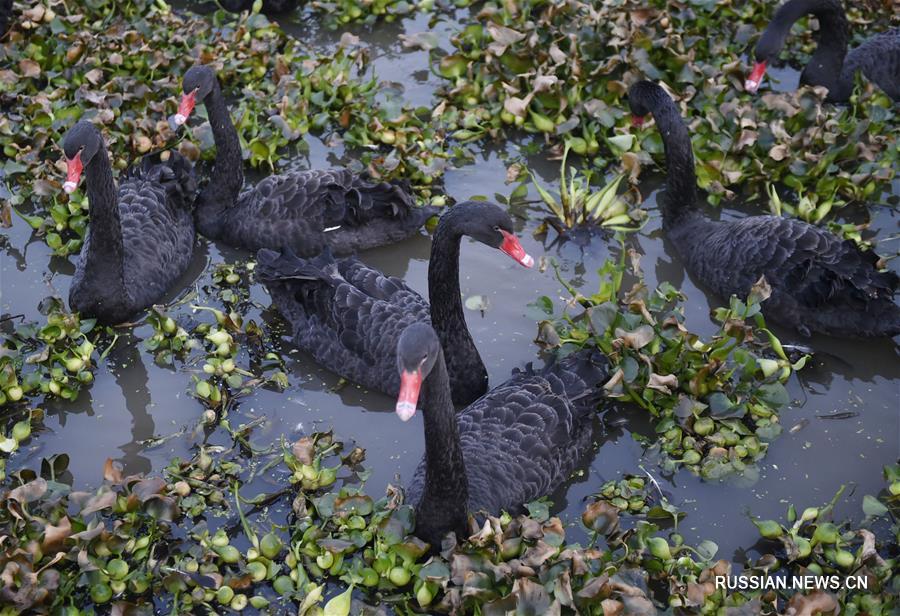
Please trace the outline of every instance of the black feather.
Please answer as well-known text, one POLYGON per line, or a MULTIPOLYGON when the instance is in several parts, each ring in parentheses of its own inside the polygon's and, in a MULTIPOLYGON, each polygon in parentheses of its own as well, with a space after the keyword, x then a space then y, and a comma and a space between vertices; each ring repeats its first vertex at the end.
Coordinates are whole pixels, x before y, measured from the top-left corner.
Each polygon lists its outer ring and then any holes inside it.
POLYGON ((869 337, 892 336, 900 334, 900 308, 892 301, 898 286, 898 277, 894 272, 878 270, 878 256, 823 229, 799 220, 774 216, 751 216, 738 221, 716 222, 705 217, 696 208, 694 165, 687 129, 674 103, 661 87, 649 82, 638 82, 628 93, 633 110, 653 113, 665 145, 668 172, 666 193, 662 201, 664 229, 678 251, 687 270, 723 300, 731 296, 746 297, 757 280, 764 276, 772 288, 772 295, 761 306, 766 317, 806 334, 813 331, 844 337, 869 337))
POLYGON ((801 74, 800 83, 825 87, 829 90, 827 100, 833 102, 847 102, 852 92, 856 74, 860 72, 879 87, 894 101, 900 101, 900 27, 875 35, 848 53, 848 44, 850 37, 850 25, 840 0, 789 0, 778 9, 757 44, 755 54, 758 61, 771 61, 777 58, 794 23, 807 14, 816 16, 819 22, 819 28, 816 34, 817 47, 801 74))
POLYGON ((496 248, 503 239, 498 229, 511 230, 513 221, 497 205, 485 202, 468 202, 454 206, 441 219, 435 232, 429 266, 429 303, 398 278, 389 277, 354 258, 334 260, 329 250, 314 259, 304 259, 287 254, 278 259, 269 251, 261 251, 259 274, 269 291, 275 304, 292 325, 296 345, 312 354, 319 364, 364 387, 396 396, 399 386, 394 359, 399 334, 412 323, 431 323, 437 330, 446 353, 454 402, 460 405, 469 404, 487 391, 487 372, 466 326, 459 287, 459 248, 462 235, 470 235, 496 248), (305 272, 302 281, 291 272, 305 272))
POLYGON ((90 222, 70 289, 69 300, 71 308, 109 323, 121 322, 162 299, 187 268, 192 258, 195 241, 194 221, 191 209, 196 183, 190 162, 174 151, 169 152, 169 159, 164 162, 156 155, 145 157, 140 164, 126 171, 117 190, 105 146, 98 132, 88 122, 80 122, 68 134, 81 130, 97 141, 97 150, 84 170, 90 210, 90 222))
POLYGON ((198 231, 207 237, 223 241, 232 246, 253 250, 266 248, 290 250, 301 256, 316 256, 327 244, 338 256, 393 243, 414 235, 437 210, 431 206, 417 207, 408 183, 400 181, 385 182, 373 181, 344 168, 300 171, 266 177, 254 186, 244 186, 243 164, 239 139, 215 74, 210 67, 199 66, 190 71, 208 71, 209 91, 202 99, 207 109, 217 149, 215 164, 210 178, 199 194, 196 205, 196 220, 198 231))
POLYGON ((505 511, 518 514, 525 504, 550 493, 569 477, 582 457, 591 449, 592 419, 603 394, 602 384, 609 378, 608 360, 595 350, 583 350, 538 371, 530 369, 520 371, 454 416, 448 397, 445 365, 442 355, 425 379, 420 405, 425 418, 426 454, 405 491, 407 499, 416 505, 416 534, 434 546, 440 546, 441 539, 449 531, 464 532, 467 512, 485 512, 495 515, 505 511))

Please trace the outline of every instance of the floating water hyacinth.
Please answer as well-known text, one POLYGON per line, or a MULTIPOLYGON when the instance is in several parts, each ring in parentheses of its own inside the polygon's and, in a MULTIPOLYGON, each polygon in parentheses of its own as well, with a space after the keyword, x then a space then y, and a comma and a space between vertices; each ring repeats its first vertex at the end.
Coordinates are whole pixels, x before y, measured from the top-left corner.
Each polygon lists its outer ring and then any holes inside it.
POLYGON ((563 153, 560 174, 560 191, 555 195, 543 187, 533 173, 529 171, 531 179, 542 200, 550 209, 555 218, 563 227, 569 229, 580 226, 597 224, 610 230, 630 232, 641 228, 636 224, 647 216, 644 211, 636 208, 629 210, 628 204, 616 193, 625 175, 619 175, 596 191, 591 183, 593 173, 589 170, 580 173, 575 168, 566 165, 570 148, 567 144, 563 153))
MULTIPOLYGON (((89 492, 74 492, 64 480, 69 459, 64 454, 43 460, 39 474, 23 469, 0 488, 0 523, 6 532, 0 562, 7 581, 0 593, 6 613, 46 613, 81 614, 73 604, 120 611, 190 613, 208 610, 257 610, 304 615, 343 616, 379 603, 392 605, 396 611, 462 614, 520 611, 529 613, 646 614, 677 607, 687 614, 709 614, 774 600, 766 588, 719 590, 713 579, 731 573, 731 563, 715 559, 719 547, 709 539, 688 545, 676 526, 683 513, 667 502, 659 517, 671 517, 677 528, 669 532, 639 517, 655 515, 636 502, 617 508, 618 493, 643 499, 648 486, 633 475, 603 485, 604 496, 586 505, 581 520, 588 534, 587 546, 568 541, 562 520, 551 516, 547 501, 528 503, 528 515, 487 517, 439 554, 429 555, 426 545, 413 536, 413 511, 392 488, 378 501, 362 492, 364 451, 325 433, 314 433, 272 452, 204 445, 189 459, 173 459, 161 476, 125 475, 113 460, 105 462, 102 485, 89 492), (269 492, 246 496, 254 476, 265 473, 269 492)), ((867 575, 870 586, 809 594, 776 588, 777 601, 791 604, 798 614, 813 603, 852 613, 889 614, 898 607, 892 551, 870 524, 888 521, 897 533, 900 466, 885 467, 886 490, 861 500, 868 517, 859 524, 833 519, 834 508, 845 489, 823 506, 788 507, 785 521, 750 519, 767 542, 754 547, 765 552, 743 564, 745 575, 867 575)))
POLYGON ((705 339, 687 330, 683 323, 683 294, 666 282, 651 292, 643 284, 637 253, 631 253, 632 274, 640 277, 631 290, 624 291, 625 250, 618 261, 607 260, 599 271, 602 280, 598 292, 587 298, 560 279, 573 296, 570 305, 585 309, 578 315, 554 315, 552 300, 543 297, 534 305, 553 318, 541 322, 539 335, 544 347, 553 339, 558 347, 594 345, 605 353, 612 361, 613 375, 605 385, 609 396, 638 405, 656 418, 656 438, 641 438, 667 471, 684 466, 708 479, 735 473, 755 476, 755 463, 765 455, 767 443, 781 433, 777 412, 789 402, 784 383, 807 362, 807 355, 791 360, 776 337, 764 326, 759 305, 767 297, 764 281, 754 288, 746 302, 733 297, 728 307, 717 308, 714 315, 721 328, 712 336, 705 339))
MULTIPOLYGON (((640 77, 665 82, 679 93, 690 122, 699 183, 713 205, 740 195, 748 199, 764 195, 765 184, 774 182, 810 199, 814 208, 831 199, 837 205, 877 200, 881 190, 889 190, 900 161, 900 151, 894 145, 900 133, 896 107, 885 94, 870 84, 861 84, 848 107, 825 104, 822 92, 806 87, 790 93, 768 92, 752 100, 741 86, 747 70, 743 57, 755 30, 764 26, 775 5, 759 0, 732 6, 713 2, 692 2, 690 9, 660 1, 627 0, 612 2, 528 0, 514 3, 490 1, 457 28, 449 53, 438 60, 438 74, 446 80, 442 95, 444 116, 471 137, 514 138, 520 129, 540 135, 540 145, 557 154, 565 142, 600 166, 614 162, 627 140, 621 136, 606 138, 613 130, 627 130, 628 116, 624 95, 629 83, 640 77)), ((848 6, 856 35, 897 27, 897 12, 868 10, 848 6)), ((641 149, 659 161, 663 151, 657 137, 643 137, 641 149)), ((807 50, 813 41, 810 31, 793 37, 789 45, 807 50)), ((804 52, 790 51, 802 64, 804 52)))

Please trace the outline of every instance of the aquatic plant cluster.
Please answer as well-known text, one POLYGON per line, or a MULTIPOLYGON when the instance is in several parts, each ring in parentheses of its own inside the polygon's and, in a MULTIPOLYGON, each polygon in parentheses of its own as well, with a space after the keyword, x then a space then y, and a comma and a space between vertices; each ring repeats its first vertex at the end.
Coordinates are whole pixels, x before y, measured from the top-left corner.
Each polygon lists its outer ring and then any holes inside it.
MULTIPOLYGON (((846 107, 825 103, 825 88, 748 97, 743 52, 770 12, 762 3, 525 1, 482 4, 343 0, 310 3, 328 27, 392 20, 414 12, 455 13, 464 21, 446 54, 427 33, 402 37, 404 46, 426 50, 441 86, 434 106, 414 107, 373 72, 369 49, 348 31, 329 52, 315 53, 261 13, 263 2, 236 16, 219 9, 207 16, 175 11, 163 0, 45 1, 17 9, 18 20, 0 47, 0 142, 3 148, 0 224, 9 228, 14 211, 59 258, 82 253, 69 298, 109 288, 91 248, 103 241, 96 189, 78 193, 82 173, 94 156, 118 173, 115 211, 134 194, 165 208, 194 198, 194 173, 216 158, 212 176, 221 180, 229 145, 213 115, 215 104, 234 120, 236 160, 273 173, 311 131, 329 147, 354 154, 346 185, 318 171, 259 181, 243 213, 253 226, 284 204, 283 194, 328 183, 314 205, 344 211, 334 220, 308 209, 309 255, 269 228, 255 258, 211 265, 206 286, 186 289, 167 305, 157 303, 172 284, 139 307, 132 322, 102 317, 103 300, 76 313, 55 295, 40 304, 41 323, 8 315, 0 323, 0 614, 265 612, 339 616, 355 613, 545 614, 766 613, 889 614, 899 610, 900 466, 885 467, 885 490, 862 497, 862 522, 834 519, 844 488, 822 506, 788 507, 784 521, 752 518, 761 538, 743 562, 743 577, 859 576, 868 586, 808 592, 722 587, 733 566, 708 539, 689 546, 678 529, 686 515, 664 495, 652 472, 629 474, 594 488, 576 529, 567 529, 546 500, 516 501, 527 514, 472 511, 467 529, 430 544, 415 536, 425 515, 397 486, 376 498, 366 493, 365 450, 323 431, 263 445, 258 437, 267 417, 236 412, 236 401, 259 388, 288 388, 279 329, 255 319, 251 285, 263 283, 301 347, 305 327, 316 345, 371 356, 357 324, 392 300, 397 313, 418 311, 415 291, 353 259, 335 261, 336 238, 349 229, 410 226, 357 249, 395 242, 452 201, 440 186, 443 173, 490 140, 525 137, 521 158, 508 162, 507 183, 520 182, 504 203, 521 203, 533 187, 547 211, 535 235, 590 228, 616 234, 620 253, 600 266, 598 292, 586 296, 549 260, 567 297, 541 297, 529 307, 540 317, 536 343, 555 358, 543 372, 527 368, 493 391, 479 380, 474 404, 453 416, 458 363, 444 344, 437 312, 397 333, 387 317, 373 347, 388 339, 397 415, 405 421, 441 396, 454 431, 442 453, 462 458, 459 423, 474 433, 482 416, 527 403, 525 418, 505 418, 503 440, 536 451, 567 476, 566 456, 596 412, 578 415, 576 401, 610 398, 652 416, 653 434, 640 436, 648 463, 668 476, 682 468, 707 480, 758 476, 757 465, 782 429, 778 413, 790 402, 785 383, 810 359, 808 348, 783 345, 762 316, 789 300, 847 299, 838 315, 870 337, 884 336, 897 316, 896 277, 874 253, 864 224, 849 223, 840 208, 875 201, 897 176, 899 126, 890 94, 860 79, 846 107), (75 401, 113 347, 140 343, 159 365, 184 373, 199 416, 190 426, 153 442, 189 436, 193 455, 172 459, 160 474, 127 475, 111 458, 95 491, 74 490, 66 454, 44 458, 39 473, 14 462, 42 431, 47 403, 75 401), (712 335, 693 334, 685 325, 684 294, 666 281, 648 289, 637 252, 625 244, 649 219, 635 187, 642 169, 664 159, 674 205, 660 202, 666 233, 689 208, 695 181, 714 205, 740 195, 794 219, 755 218, 798 246, 783 250, 807 269, 799 281, 786 258, 783 280, 759 276, 746 297, 723 292, 712 335), (558 193, 526 169, 524 156, 538 152, 562 161, 558 193), (217 101, 180 78, 199 60, 227 96, 217 101), (690 184, 680 196, 672 145, 688 149, 690 184), (523 428, 549 419, 566 424, 541 443, 523 428), (293 314, 298 308, 327 315, 319 329, 293 314), (634 93, 645 85, 658 100, 651 110, 634 93), (671 140, 684 116, 690 131, 686 144, 671 140), (870 328, 869 307, 883 316, 884 332, 870 328), (679 86, 676 96, 640 76, 679 86), (129 163, 148 153, 147 163, 126 173, 129 163), (639 128, 649 112, 660 130, 639 128), (57 143, 66 158, 45 155, 57 143), (565 373, 572 358, 591 358, 565 373), (419 362, 406 366, 402 349, 419 362), (502 387, 519 387, 501 400, 502 387)), ((435 240, 459 217, 467 235, 532 268, 508 212, 480 198, 449 209, 438 224, 435 240)), ((248 248, 204 229, 202 190, 182 228, 193 252, 196 234, 248 248)), ((147 288, 162 278, 146 266, 135 284, 147 288)), ((810 52, 809 34, 797 36, 801 59, 810 52)), ((288 229, 296 221, 274 215, 275 226, 288 229)), ((805 336, 812 316, 791 325, 805 336)), ((874 24, 881 31, 898 19, 893 15, 874 24)), ((728 276, 735 263, 712 263, 728 276)), ((851 9, 851 22, 871 24, 851 9)), ((464 305, 485 311, 481 298, 464 305)))
POLYGON ((93 492, 75 492, 64 480, 66 459, 45 460, 40 474, 20 470, 2 493, 0 509, 4 538, 0 561, 2 614, 39 613, 82 614, 85 603, 117 613, 179 613, 253 608, 276 613, 293 604, 295 613, 343 616, 376 610, 368 601, 381 601, 402 612, 464 613, 506 611, 653 614, 656 593, 665 593, 669 606, 704 613, 733 607, 757 614, 786 604, 795 609, 835 610, 838 603, 851 613, 888 614, 897 608, 895 560, 867 526, 887 518, 900 533, 900 468, 885 468, 887 487, 880 496, 866 496, 866 522, 856 527, 833 519, 832 511, 844 488, 828 503, 799 510, 791 504, 784 521, 755 520, 765 549, 744 574, 754 576, 856 573, 870 580, 867 592, 789 594, 762 590, 725 592, 715 580, 732 572, 730 562, 715 559, 718 547, 710 541, 689 547, 676 529, 666 534, 634 512, 598 499, 587 506, 581 520, 591 539, 587 545, 566 542, 566 529, 541 501, 528 504, 528 515, 488 517, 466 539, 444 545, 440 554, 429 558, 426 545, 413 536, 413 511, 395 492, 375 501, 362 490, 364 450, 336 440, 330 433, 315 433, 274 451, 248 458, 236 448, 202 447, 190 460, 173 460, 162 476, 125 476, 110 459, 103 470, 103 484, 93 492), (245 496, 254 476, 275 473, 282 487, 274 492, 245 496), (334 593, 328 581, 341 581, 348 589, 334 593), (244 534, 237 546, 232 536, 238 527, 244 534), (365 589, 364 599, 354 598, 353 588, 365 589))
MULTIPOLYGON (((833 219, 828 213, 848 203, 877 199, 896 173, 898 123, 890 99, 871 86, 863 87, 848 108, 825 105, 813 90, 762 95, 762 104, 752 104, 737 88, 745 67, 739 55, 768 12, 760 1, 724 6, 712 2, 677 11, 662 3, 487 3, 454 39, 455 52, 435 59, 436 71, 449 82, 434 109, 409 107, 370 71, 368 51, 349 33, 334 54, 314 55, 261 14, 214 14, 211 20, 172 11, 163 1, 96 2, 71 9, 60 0, 50 0, 24 11, 21 26, 28 36, 9 35, 2 52, 10 67, 0 71, 3 98, 18 101, 15 110, 0 119, 0 141, 7 159, 2 165, 10 194, 9 201, 61 256, 78 252, 86 222, 86 198, 58 199, 57 169, 39 155, 45 146, 60 139, 59 129, 83 114, 82 101, 109 134, 114 167, 123 170, 131 157, 168 146, 174 137, 166 118, 173 110, 165 103, 178 93, 177 78, 196 58, 212 64, 236 105, 235 114, 244 156, 251 165, 273 167, 307 131, 325 132, 327 140, 358 148, 361 163, 379 176, 408 178, 417 185, 420 198, 431 199, 432 185, 452 162, 469 157, 463 144, 486 136, 500 137, 516 126, 545 135, 552 152, 560 153, 563 142, 601 169, 621 165, 632 179, 662 151, 659 135, 650 132, 622 141, 628 134, 624 81, 638 70, 647 77, 679 85, 683 108, 690 114, 699 183, 714 204, 731 197, 741 185, 749 197, 764 198, 775 185, 810 204, 796 215, 814 222, 833 219), (38 206, 33 214, 23 207, 33 197, 38 206), (133 52, 145 47, 156 50, 152 57, 133 52), (724 33, 708 40, 707 31, 724 33)), ((193 159, 212 157, 209 126, 195 130, 199 148, 190 139, 179 142, 180 151, 193 159)), ((405 43, 436 52, 429 37, 411 36, 405 43)), ((357 8, 372 16, 382 11, 376 3, 357 8)), ((857 227, 835 225, 835 229, 857 238, 857 227)), ((867 23, 851 10, 849 18, 867 23)), ((811 42, 798 36, 807 50, 811 42)))
POLYGON ((778 339, 766 327, 759 306, 768 296, 764 286, 755 287, 746 302, 733 297, 728 308, 718 308, 714 316, 721 329, 707 341, 685 329, 682 303, 684 296, 668 282, 651 291, 645 287, 637 253, 630 252, 630 270, 626 270, 624 248, 618 262, 608 260, 601 269, 601 288, 588 298, 569 286, 571 300, 564 305, 564 314, 555 314, 552 299, 543 296, 534 305, 548 317, 538 325, 538 342, 544 346, 568 348, 592 345, 601 348, 616 368, 605 386, 608 396, 626 400, 646 409, 655 419, 656 438, 649 441, 649 452, 661 454, 663 467, 670 470, 683 465, 711 480, 737 471, 745 474, 765 454, 767 443, 781 433, 777 412, 790 401, 783 383, 807 362, 807 354, 790 361, 778 339), (628 273, 638 279, 628 291, 622 285, 628 273), (567 314, 570 305, 579 310, 576 315, 567 314))
MULTIPOLYGON (((678 89, 681 108, 689 119, 699 184, 713 204, 743 192, 743 197, 764 197, 767 184, 782 185, 811 201, 820 221, 832 208, 876 198, 895 175, 898 164, 896 110, 890 99, 876 88, 864 86, 845 109, 822 104, 823 95, 810 90, 762 95, 761 105, 746 98, 741 86, 747 67, 742 57, 753 33, 765 26, 771 5, 758 1, 736 3, 704 2, 679 5, 662 2, 486 2, 472 21, 453 37, 454 51, 440 58, 438 71, 448 80, 441 110, 458 110, 460 118, 485 118, 473 126, 457 125, 478 136, 499 137, 514 127, 541 134, 554 152, 564 143, 599 167, 618 161, 634 176, 663 150, 657 133, 641 133, 633 148, 617 141, 631 131, 623 101, 629 83, 637 76, 664 81, 678 89)), ((850 19, 880 30, 900 22, 896 12, 885 9, 883 21, 850 9, 850 19)), ((805 51, 813 44, 808 33, 798 42, 805 51)))

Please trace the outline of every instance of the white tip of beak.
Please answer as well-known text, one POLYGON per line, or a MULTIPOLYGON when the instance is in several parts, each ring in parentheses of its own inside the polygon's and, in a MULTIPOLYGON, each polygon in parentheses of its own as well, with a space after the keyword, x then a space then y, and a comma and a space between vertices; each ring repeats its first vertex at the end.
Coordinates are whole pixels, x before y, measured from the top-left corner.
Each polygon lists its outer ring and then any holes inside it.
POLYGON ((186 116, 179 113, 178 113, 174 115, 173 119, 175 124, 179 126, 184 124, 186 122, 187 118, 186 116))
POLYGON ((67 181, 63 185, 63 189, 65 193, 70 194, 75 191, 77 187, 77 182, 67 181))
POLYGON ((752 79, 746 79, 744 86, 746 91, 750 93, 756 93, 760 85, 760 82, 752 79))
POLYGON ((416 407, 413 403, 405 401, 401 401, 396 403, 396 413, 401 420, 405 422, 412 418, 416 411, 416 407))
POLYGON ((522 265, 528 268, 531 268, 534 264, 534 258, 530 255, 526 253, 521 262, 522 265))

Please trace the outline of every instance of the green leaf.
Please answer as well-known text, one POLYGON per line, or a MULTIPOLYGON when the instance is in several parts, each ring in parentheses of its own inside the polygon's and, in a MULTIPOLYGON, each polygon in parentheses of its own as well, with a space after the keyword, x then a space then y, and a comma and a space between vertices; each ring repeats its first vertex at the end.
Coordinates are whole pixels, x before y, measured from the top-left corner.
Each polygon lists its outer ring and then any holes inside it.
POLYGON ((550 503, 544 500, 540 500, 538 501, 533 501, 527 504, 526 505, 530 517, 540 522, 547 520, 550 514, 549 509, 550 503))
POLYGON ((789 398, 787 391, 780 382, 762 384, 756 391, 757 398, 776 409, 788 404, 789 398))
POLYGON ((714 542, 710 540, 703 540, 696 548, 697 552, 706 560, 712 560, 718 551, 718 545, 714 542))
POLYGON ((875 497, 871 495, 866 495, 863 497, 862 508, 866 516, 876 517, 884 515, 888 513, 888 508, 875 497))

